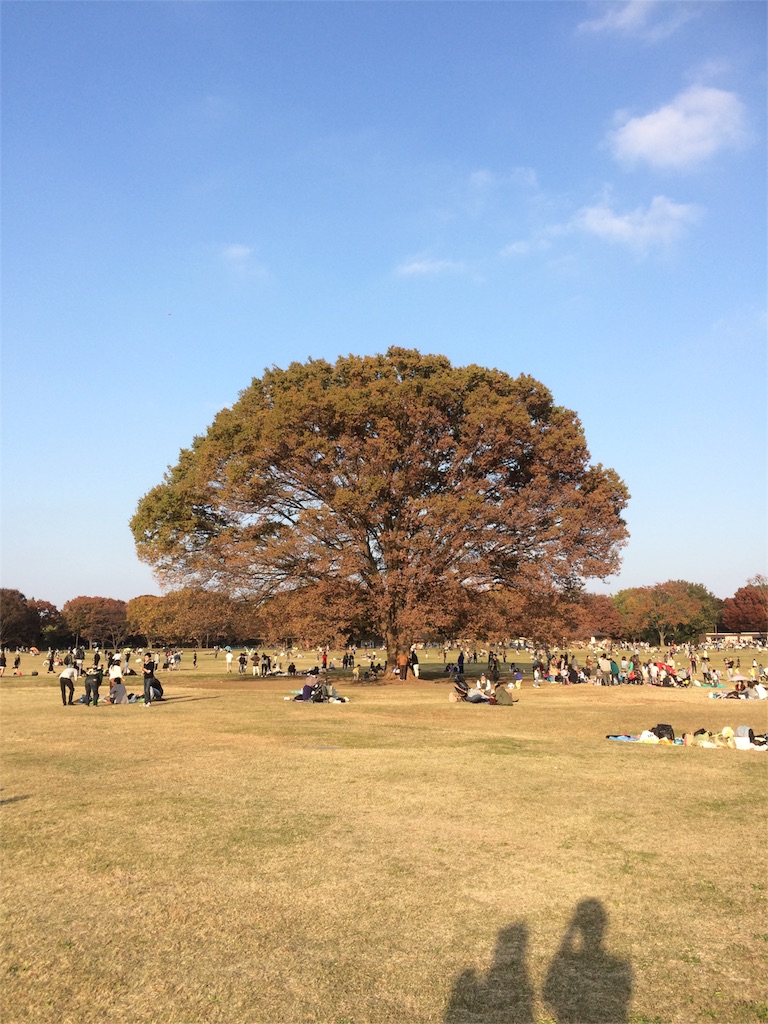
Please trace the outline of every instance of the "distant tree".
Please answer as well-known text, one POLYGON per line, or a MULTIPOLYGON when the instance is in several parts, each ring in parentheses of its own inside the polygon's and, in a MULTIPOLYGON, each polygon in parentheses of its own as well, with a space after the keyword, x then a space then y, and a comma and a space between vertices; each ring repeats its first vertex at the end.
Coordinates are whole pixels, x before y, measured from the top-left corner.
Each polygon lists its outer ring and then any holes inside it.
POLYGON ((0 646, 26 646, 36 643, 40 629, 40 619, 37 611, 27 600, 24 594, 18 590, 2 588, 0 592, 0 646))
POLYGON ((768 577, 759 575, 748 580, 747 585, 738 589, 732 597, 725 600, 722 612, 722 624, 728 632, 768 632, 768 577))
POLYGON ((590 578, 603 578, 616 571, 627 532, 622 516, 629 495, 614 470, 591 464, 581 424, 573 412, 555 405, 548 390, 535 379, 476 366, 453 367, 446 358, 393 347, 384 355, 340 358, 335 365, 319 360, 264 372, 180 457, 177 465, 140 502, 131 524, 140 558, 152 565, 161 580, 176 586, 204 587, 263 601, 284 592, 306 592, 327 602, 343 589, 357 596, 356 614, 385 638, 390 661, 448 608, 495 588, 561 593, 590 578))
POLYGON ((671 640, 679 642, 694 639, 701 633, 715 628, 719 611, 718 601, 703 585, 677 580, 646 587, 626 589, 615 595, 614 603, 622 618, 626 635, 635 640, 644 639, 657 642, 663 647, 671 640))
POLYGON ((207 647, 226 639, 244 639, 248 637, 251 624, 244 621, 244 601, 236 601, 224 594, 196 588, 187 588, 167 593, 162 599, 163 614, 166 625, 166 639, 181 643, 192 641, 198 646, 207 647), (241 628, 245 629, 246 637, 239 636, 241 628))
POLYGON ((612 598, 608 595, 585 593, 580 596, 577 606, 576 617, 578 636, 583 639, 602 634, 614 639, 620 639, 624 634, 624 624, 621 616, 612 598))
POLYGON ((39 623, 39 630, 37 641, 41 647, 57 648, 66 644, 69 639, 67 627, 62 614, 56 606, 48 601, 31 599, 28 605, 37 612, 39 623))
POLYGON ((127 636, 128 630, 126 611, 126 602, 112 598, 80 596, 65 603, 62 609, 62 614, 67 626, 72 633, 86 639, 92 644, 98 642, 111 647, 119 647, 127 636))
POLYGON ((157 641, 165 639, 165 635, 168 625, 167 617, 164 611, 163 598, 155 595, 142 595, 129 600, 126 605, 126 619, 128 635, 137 638, 144 638, 147 647, 154 647, 157 641))

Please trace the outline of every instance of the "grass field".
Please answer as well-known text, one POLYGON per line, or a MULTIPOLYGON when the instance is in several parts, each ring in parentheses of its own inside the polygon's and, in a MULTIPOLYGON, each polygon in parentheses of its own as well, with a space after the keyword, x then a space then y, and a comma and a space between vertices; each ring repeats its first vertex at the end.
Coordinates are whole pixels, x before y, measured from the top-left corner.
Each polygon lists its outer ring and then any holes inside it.
POLYGON ((447 681, 363 685, 335 682, 351 702, 340 706, 285 703, 288 682, 224 675, 224 664, 202 659, 196 672, 163 675, 168 701, 156 707, 62 707, 55 676, 1 680, 2 751, 3 1022, 53 1022, 321 1024, 569 1022, 767 1021, 766 753, 612 744, 604 736, 670 722, 677 731, 745 724, 763 732, 768 724, 763 703, 711 701, 702 690, 526 686, 515 708, 450 705, 447 681))

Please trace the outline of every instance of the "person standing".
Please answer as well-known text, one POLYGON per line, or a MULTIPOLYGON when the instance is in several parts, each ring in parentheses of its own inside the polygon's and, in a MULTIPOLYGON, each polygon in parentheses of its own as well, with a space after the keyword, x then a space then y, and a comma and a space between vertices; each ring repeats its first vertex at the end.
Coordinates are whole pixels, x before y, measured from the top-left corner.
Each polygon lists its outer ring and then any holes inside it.
POLYGON ((460 649, 459 654, 457 658, 457 667, 458 673, 463 675, 464 669, 465 658, 463 649, 460 649))
POLYGON ((99 667, 95 667, 85 672, 85 702, 86 706, 90 706, 92 698, 94 707, 97 706, 99 698, 99 690, 103 677, 103 670, 99 667))
POLYGON ((150 706, 152 702, 152 687, 156 682, 154 674, 156 666, 152 656, 151 652, 147 652, 144 657, 144 663, 142 667, 144 683, 144 706, 150 706))
POLYGON ((21 660, 21 655, 17 652, 14 658, 13 667, 13 674, 20 676, 22 675, 20 668, 21 660))
POLYGON ((410 657, 410 668, 412 673, 415 678, 420 678, 420 665, 418 657, 416 651, 412 649, 410 657))
POLYGON ((49 649, 47 660, 47 673, 52 674, 54 670, 55 654, 53 649, 49 649))
POLYGON ((74 667, 70 666, 65 666, 59 677, 60 683, 62 703, 64 706, 73 705, 74 689, 74 681, 76 674, 74 667), (68 688, 68 700, 65 694, 68 688))
POLYGON ((5 649, 0 648, 0 677, 4 676, 5 671, 7 664, 5 649))
POLYGON ((406 652, 402 651, 397 654, 397 664, 399 671, 399 676, 401 681, 405 681, 408 673, 409 656, 406 652))
POLYGON ((230 648, 226 652, 226 659, 227 673, 232 673, 233 654, 230 648))
POLYGON ((119 655, 117 658, 113 658, 108 668, 108 678, 112 688, 115 684, 123 681, 121 662, 119 655))

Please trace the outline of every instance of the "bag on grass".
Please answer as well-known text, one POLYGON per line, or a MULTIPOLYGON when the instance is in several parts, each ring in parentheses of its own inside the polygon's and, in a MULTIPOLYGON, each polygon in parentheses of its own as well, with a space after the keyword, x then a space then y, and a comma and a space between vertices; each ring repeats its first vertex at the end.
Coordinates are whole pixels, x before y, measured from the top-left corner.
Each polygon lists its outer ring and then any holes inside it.
POLYGON ((675 736, 673 728, 668 724, 657 724, 657 726, 650 730, 655 735, 661 740, 668 740, 674 743, 675 736))

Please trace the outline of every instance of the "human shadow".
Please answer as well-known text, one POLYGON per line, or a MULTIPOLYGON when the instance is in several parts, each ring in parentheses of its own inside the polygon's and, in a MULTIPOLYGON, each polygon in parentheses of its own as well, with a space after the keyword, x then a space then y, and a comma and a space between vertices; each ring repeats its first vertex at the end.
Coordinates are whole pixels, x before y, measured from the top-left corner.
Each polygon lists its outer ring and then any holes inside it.
POLYGON ((533 990, 529 980, 526 961, 528 937, 528 927, 519 921, 501 930, 498 935, 492 964, 484 978, 479 978, 474 968, 463 971, 454 984, 444 1016, 444 1024, 534 1024, 533 990))
MULTIPOLYGON (((633 975, 629 962, 608 955, 603 945, 608 921, 607 914, 600 900, 588 899, 578 904, 567 930, 549 966, 542 997, 557 1024, 627 1024, 633 988, 633 975)), ((530 981, 527 962, 528 928, 524 922, 516 922, 499 931, 492 964, 484 978, 473 969, 464 970, 454 983, 444 1015, 444 1024, 531 1024, 535 1021, 533 988, 530 981)))
POLYGON ((578 904, 568 928, 550 965, 543 991, 543 999, 559 1024, 626 1024, 633 990, 633 972, 629 962, 610 956, 603 946, 609 916, 598 899, 587 899, 578 904))

